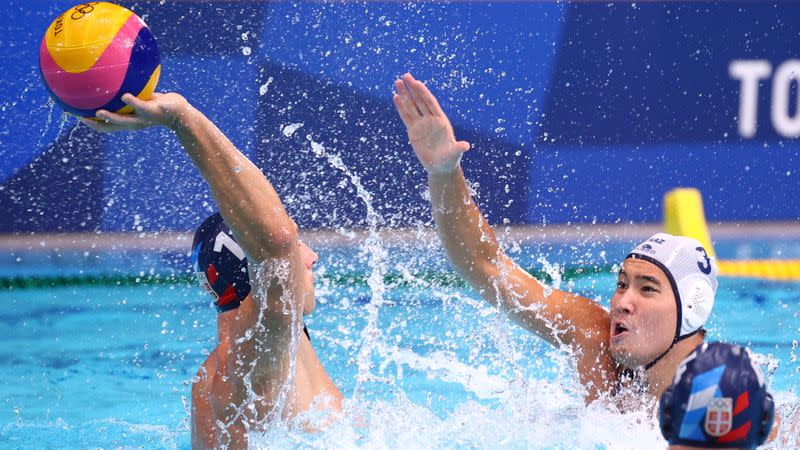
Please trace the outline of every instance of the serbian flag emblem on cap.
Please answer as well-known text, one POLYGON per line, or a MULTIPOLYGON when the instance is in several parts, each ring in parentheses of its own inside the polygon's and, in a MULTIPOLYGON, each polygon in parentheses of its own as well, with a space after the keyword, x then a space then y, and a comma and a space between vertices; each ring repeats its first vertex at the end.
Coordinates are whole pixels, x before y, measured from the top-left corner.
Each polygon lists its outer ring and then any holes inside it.
POLYGON ((718 397, 712 399, 708 405, 705 420, 705 431, 710 435, 716 437, 720 437, 725 435, 731 431, 733 420, 733 403, 731 398, 718 397))

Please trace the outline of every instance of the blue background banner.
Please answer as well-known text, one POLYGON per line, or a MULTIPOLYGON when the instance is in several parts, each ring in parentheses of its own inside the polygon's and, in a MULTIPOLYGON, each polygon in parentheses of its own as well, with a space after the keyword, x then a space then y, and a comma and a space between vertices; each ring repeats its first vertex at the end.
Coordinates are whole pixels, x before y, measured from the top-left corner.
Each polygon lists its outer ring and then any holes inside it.
MULTIPOLYGON (((178 91, 209 116, 269 177, 301 227, 365 227, 366 209, 352 180, 357 176, 387 227, 414 226, 430 221, 423 170, 413 155, 391 101, 392 81, 407 70, 430 85, 455 125, 457 136, 473 143, 462 163, 483 208, 493 223, 654 222, 660 220, 662 194, 675 186, 700 187, 710 221, 797 220, 800 216, 798 82, 800 78, 800 24, 800 2, 452 2, 308 2, 189 1, 121 3, 141 16, 155 33, 161 50, 163 67, 159 91, 178 91), (349 175, 311 151, 312 141, 342 159, 349 175)), ((38 73, 38 45, 49 22, 75 2, 10 0, 0 5, 0 49, 4 70, 0 78, 0 210, 0 232, 123 231, 190 230, 215 209, 210 193, 173 136, 164 129, 99 136, 50 104, 38 73)))

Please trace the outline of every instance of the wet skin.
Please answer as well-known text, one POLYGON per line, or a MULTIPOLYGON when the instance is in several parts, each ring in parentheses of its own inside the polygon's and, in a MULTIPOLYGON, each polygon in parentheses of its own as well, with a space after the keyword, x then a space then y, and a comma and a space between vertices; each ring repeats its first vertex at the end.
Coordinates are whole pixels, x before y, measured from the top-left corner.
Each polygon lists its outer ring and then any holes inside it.
POLYGON ((649 262, 637 259, 626 259, 618 275, 617 288, 611 300, 611 315, 610 348, 613 358, 626 367, 639 367, 651 362, 669 348, 675 336, 677 316, 677 307, 674 293, 668 278, 661 269, 649 262))

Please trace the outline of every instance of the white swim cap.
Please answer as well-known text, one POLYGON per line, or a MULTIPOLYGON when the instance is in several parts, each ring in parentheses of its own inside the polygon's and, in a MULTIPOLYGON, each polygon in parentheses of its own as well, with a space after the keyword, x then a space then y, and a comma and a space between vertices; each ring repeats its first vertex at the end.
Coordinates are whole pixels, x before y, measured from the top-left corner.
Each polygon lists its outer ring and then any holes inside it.
POLYGON ((671 284, 676 299, 678 316, 676 327, 675 342, 696 333, 706 322, 712 309, 718 284, 717 279, 718 272, 715 258, 709 256, 699 241, 691 238, 663 233, 657 233, 633 249, 627 258, 641 259, 653 263, 665 273, 671 284))

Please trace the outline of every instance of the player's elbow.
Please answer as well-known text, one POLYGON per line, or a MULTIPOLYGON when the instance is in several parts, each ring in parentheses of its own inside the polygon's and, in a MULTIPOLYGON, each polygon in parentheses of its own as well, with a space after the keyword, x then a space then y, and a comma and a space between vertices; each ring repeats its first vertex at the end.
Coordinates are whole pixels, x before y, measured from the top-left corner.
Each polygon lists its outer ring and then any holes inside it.
POLYGON ((256 243, 253 257, 257 260, 265 260, 271 258, 287 257, 296 248, 299 243, 299 236, 296 225, 291 221, 287 226, 267 228, 264 233, 260 235, 256 243))
POLYGON ((473 283, 485 283, 487 280, 491 283, 495 283, 499 280, 501 273, 497 259, 482 258, 478 258, 470 264, 465 267, 466 269, 465 276, 467 279, 474 280, 473 283))
POLYGON ((296 248, 299 243, 299 235, 295 224, 291 222, 291 225, 287 227, 283 227, 279 230, 273 232, 269 238, 268 243, 270 249, 274 256, 287 256, 296 248))
POLYGON ((497 291, 500 281, 500 270, 496 264, 486 260, 478 260, 463 264, 453 264, 453 266, 460 277, 466 281, 486 300, 493 304, 496 303, 497 291))

